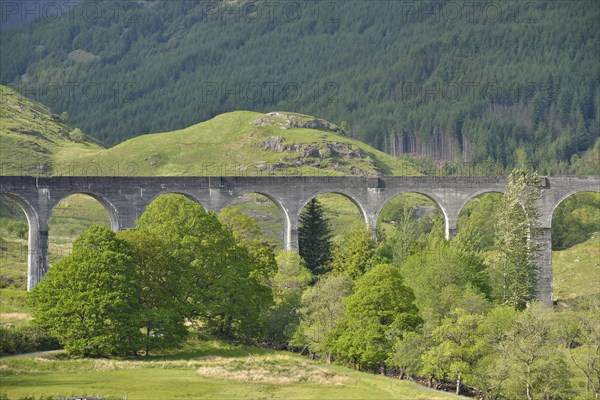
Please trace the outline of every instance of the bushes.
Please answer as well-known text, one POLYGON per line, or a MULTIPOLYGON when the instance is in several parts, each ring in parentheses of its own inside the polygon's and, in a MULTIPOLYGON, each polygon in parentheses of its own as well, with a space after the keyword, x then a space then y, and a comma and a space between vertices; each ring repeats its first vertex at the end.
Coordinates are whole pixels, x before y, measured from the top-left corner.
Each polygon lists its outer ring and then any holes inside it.
POLYGON ((57 339, 39 327, 33 324, 29 324, 18 327, 12 327, 8 324, 3 324, 0 327, 0 355, 7 355, 59 349, 60 345, 57 339))

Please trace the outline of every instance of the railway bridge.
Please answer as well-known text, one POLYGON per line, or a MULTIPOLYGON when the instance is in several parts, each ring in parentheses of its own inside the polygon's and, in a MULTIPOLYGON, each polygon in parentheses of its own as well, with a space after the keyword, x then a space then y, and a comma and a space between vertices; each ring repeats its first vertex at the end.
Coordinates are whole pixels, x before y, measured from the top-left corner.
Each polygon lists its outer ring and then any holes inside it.
MULTIPOLYGON (((249 193, 257 193, 265 196, 275 203, 283 215, 285 227, 283 241, 285 249, 298 249, 297 226, 301 209, 313 198, 324 193, 335 193, 345 196, 358 207, 367 226, 374 231, 381 211, 387 202, 397 195, 405 193, 419 193, 433 200, 441 210, 445 223, 446 238, 450 239, 456 234, 458 218, 461 210, 469 200, 484 193, 493 192, 503 193, 507 184, 507 177, 442 177, 436 176, 352 177, 260 176, 256 177, 240 176, 156 177, 62 176, 56 177, 2 176, 0 180, 0 193, 18 203, 24 211, 29 222, 28 281, 28 290, 32 289, 43 277, 48 268, 48 223, 52 211, 62 199, 74 194, 86 194, 98 200, 107 211, 113 231, 131 228, 150 202, 162 194, 179 193, 201 204, 206 210, 217 212, 239 196, 249 193)), ((543 190, 540 202, 540 217, 541 235, 535 239, 540 243, 538 292, 539 299, 551 305, 552 295, 551 222, 553 211, 564 199, 577 192, 600 192, 600 176, 565 177, 543 177, 543 190)))

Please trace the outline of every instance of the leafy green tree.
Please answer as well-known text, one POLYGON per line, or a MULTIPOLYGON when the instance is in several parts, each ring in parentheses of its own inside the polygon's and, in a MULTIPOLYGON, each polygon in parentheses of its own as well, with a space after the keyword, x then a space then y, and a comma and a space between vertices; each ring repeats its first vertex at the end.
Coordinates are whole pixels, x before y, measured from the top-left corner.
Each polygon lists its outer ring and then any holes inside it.
POLYGON ((486 299, 490 292, 486 266, 478 255, 457 248, 451 243, 444 242, 436 247, 432 247, 410 256, 400 268, 406 284, 414 290, 417 305, 424 319, 430 324, 437 325, 452 309, 460 304, 465 308, 477 305, 486 308, 486 299))
POLYGON ((450 316, 445 318, 440 325, 431 333, 433 344, 422 356, 422 373, 429 377, 454 377, 456 384, 456 395, 460 394, 461 387, 464 379, 473 373, 473 368, 477 362, 487 350, 485 341, 479 333, 479 328, 485 317, 480 314, 471 314, 459 308, 453 311, 450 316))
POLYGON ((133 354, 140 348, 140 287, 137 281, 132 260, 131 250, 125 241, 118 239, 114 233, 106 228, 94 226, 90 228, 75 240, 72 254, 59 262, 50 269, 45 278, 36 286, 31 295, 31 301, 35 321, 56 336, 70 354, 82 356, 99 356, 133 354))
POLYGON ((570 379, 572 374, 565 361, 565 350, 553 339, 551 319, 552 311, 540 303, 534 303, 519 315, 511 329, 507 331, 497 347, 499 356, 491 367, 495 373, 495 379, 492 386, 499 387, 499 391, 509 398, 543 399, 557 399, 568 398, 571 394, 571 386, 570 379))
POLYGON ((232 231, 235 241, 240 244, 244 245, 256 262, 256 267, 252 273, 261 280, 261 283, 266 284, 273 276, 277 271, 277 264, 273 251, 274 245, 265 238, 256 219, 243 213, 236 208, 223 208, 219 215, 219 220, 232 231))
POLYGON ((421 334, 417 332, 407 332, 394 343, 393 350, 388 360, 388 365, 400 369, 400 379, 404 379, 404 377, 418 374, 422 368, 422 363, 421 359, 423 354, 429 348, 429 344, 426 338, 421 334))
POLYGON ((127 242, 132 250, 132 259, 137 279, 141 287, 140 296, 141 309, 140 316, 141 327, 144 334, 143 345, 146 356, 152 350, 173 347, 181 343, 186 336, 188 332, 185 322, 187 307, 187 300, 180 288, 186 284, 181 280, 185 275, 181 264, 172 259, 162 238, 150 232, 142 230, 123 230, 116 235, 127 242))
POLYGON ((170 260, 179 265, 172 267, 180 273, 180 293, 186 300, 185 316, 189 319, 199 319, 203 325, 213 329, 219 334, 225 336, 236 336, 247 339, 259 337, 262 329, 261 313, 272 304, 272 291, 263 281, 270 273, 264 270, 265 265, 256 259, 243 244, 236 243, 232 231, 221 224, 215 214, 207 212, 198 204, 180 195, 163 195, 152 202, 136 223, 138 229, 160 237, 170 260))
POLYGON ((574 317, 577 327, 576 332, 575 343, 570 343, 569 357, 575 368, 585 379, 585 399, 600 398, 600 300, 597 298, 592 298, 588 300, 589 305, 582 310, 577 312, 574 317))
MULTIPOLYGON (((413 213, 409 207, 403 206, 401 209, 401 213, 397 214, 395 222, 395 228, 391 234, 384 239, 377 250, 377 254, 394 265, 399 266, 404 262, 414 248, 417 240, 417 224, 413 216, 413 213)), ((383 231, 378 236, 383 236, 383 231)))
POLYGON ((495 243, 495 248, 498 253, 498 259, 491 262, 489 269, 495 297, 502 303, 521 309, 525 307, 528 302, 536 297, 537 267, 535 263, 539 246, 535 242, 535 237, 538 233, 538 223, 539 207, 537 203, 541 196, 541 190, 540 179, 537 173, 516 169, 509 175, 507 187, 498 214, 498 226, 495 243))
POLYGON ((308 268, 315 277, 324 274, 328 269, 328 264, 331 258, 331 230, 328 219, 325 217, 323 208, 319 201, 315 198, 311 199, 302 211, 300 218, 300 223, 298 229, 298 235, 300 255, 305 261, 308 268))
POLYGON ((348 360, 357 359, 359 363, 368 368, 379 367, 382 374, 386 374, 386 361, 391 355, 394 342, 405 333, 414 330, 422 321, 417 308, 414 304, 415 297, 411 289, 405 285, 397 267, 385 264, 379 264, 369 271, 356 282, 354 293, 346 301, 346 322, 343 331, 336 341, 336 349, 341 356, 348 360))
POLYGON ((294 336, 292 343, 299 347, 307 346, 311 353, 324 357, 328 363, 332 361, 334 349, 333 344, 333 336, 338 325, 342 322, 346 308, 344 301, 352 292, 353 283, 347 276, 328 274, 319 279, 315 285, 302 294, 300 312, 301 318, 300 325, 294 336))
POLYGON ((366 272, 371 269, 375 252, 375 244, 369 230, 363 224, 358 224, 353 226, 344 242, 336 247, 331 265, 335 272, 344 274, 354 280, 358 279, 366 272))
POLYGON ((277 254, 276 258, 278 266, 278 273, 272 278, 271 287, 273 291, 274 305, 267 313, 264 323, 265 327, 265 339, 279 348, 287 345, 298 327, 300 318, 299 310, 301 297, 303 292, 313 280, 313 276, 306 267, 304 262, 297 252, 290 250, 283 250, 277 254))

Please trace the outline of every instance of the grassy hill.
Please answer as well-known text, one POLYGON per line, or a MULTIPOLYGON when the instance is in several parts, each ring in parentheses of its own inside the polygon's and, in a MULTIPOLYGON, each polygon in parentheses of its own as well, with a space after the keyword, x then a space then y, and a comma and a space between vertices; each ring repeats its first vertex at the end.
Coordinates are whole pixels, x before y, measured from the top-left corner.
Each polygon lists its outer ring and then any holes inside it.
POLYGON ((177 131, 139 136, 106 150, 98 150, 95 154, 87 153, 72 159, 77 164, 95 163, 102 168, 102 174, 110 174, 111 166, 126 163, 124 172, 136 175, 170 175, 174 176, 195 175, 237 175, 250 176, 282 173, 296 175, 362 175, 366 176, 389 175, 414 175, 419 174, 413 163, 390 156, 361 142, 343 135, 338 127, 312 117, 293 113, 271 113, 267 114, 245 111, 237 111, 220 115, 208 121, 177 131), (312 125, 329 127, 326 129, 313 129, 305 127, 312 125))
POLYGON ((5 175, 15 174, 28 175, 33 175, 43 172, 37 169, 37 165, 45 165, 50 167, 49 173, 53 173, 60 169, 67 170, 66 165, 77 154, 95 153, 103 149, 98 142, 64 121, 64 116, 55 115, 46 105, 33 101, 5 86, 0 86, 0 157, 1 169, 0 174, 5 175))
POLYGON ((419 174, 413 163, 390 156, 346 135, 337 125, 312 117, 293 113, 274 113, 266 114, 244 111, 230 112, 178 131, 139 136, 106 150, 95 141, 67 123, 46 106, 31 100, 4 86, 0 86, 2 120, 0 124, 1 174, 39 174, 38 165, 45 165, 48 173, 55 175, 116 175, 120 176, 197 175, 261 175, 283 173, 293 175, 412 175, 419 174))
POLYGON ((600 294, 600 232, 596 232, 591 238, 584 242, 564 250, 558 251, 554 251, 552 256, 553 266, 553 289, 554 297, 559 300, 571 300, 581 296, 594 295, 600 294))

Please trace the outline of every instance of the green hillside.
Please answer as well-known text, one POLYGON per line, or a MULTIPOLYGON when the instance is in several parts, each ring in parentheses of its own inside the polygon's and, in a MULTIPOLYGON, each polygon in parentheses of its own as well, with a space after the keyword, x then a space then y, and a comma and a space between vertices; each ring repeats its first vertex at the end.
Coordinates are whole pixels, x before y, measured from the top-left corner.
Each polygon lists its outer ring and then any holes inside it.
POLYGON ((524 3, 500 2, 455 2, 351 1, 307 3, 219 1, 214 2, 158 0, 120 3, 84 1, 63 19, 48 18, 3 33, 0 44, 3 56, 0 61, 0 81, 31 95, 60 112, 68 111, 74 123, 109 146, 141 134, 179 129, 233 110, 271 111, 279 109, 305 113, 344 125, 351 135, 394 155, 412 153, 441 159, 492 163, 504 167, 530 163, 543 173, 562 172, 592 174, 600 168, 596 160, 581 165, 580 153, 593 146, 599 134, 600 32, 597 28, 600 12, 598 1, 540 1, 524 3))
MULTIPOLYGON (((218 116, 208 121, 177 131, 136 137, 109 149, 73 158, 75 164, 95 163, 105 168, 127 161, 131 173, 137 175, 264 175, 283 172, 294 175, 357 175, 366 176, 389 175, 414 175, 418 173, 413 164, 388 155, 358 141, 333 130, 288 127, 292 124, 308 124, 316 119, 298 114, 282 113, 263 114, 245 111, 237 111, 218 116)), ((332 125, 330 129, 340 129, 332 125)))
POLYGON ((177 131, 136 137, 107 150, 77 129, 67 124, 48 107, 31 100, 7 87, 0 86, 1 104, 0 141, 2 168, 1 174, 39 174, 38 165, 45 165, 45 173, 56 175, 174 175, 262 175, 282 173, 293 175, 353 175, 366 176, 419 174, 413 163, 390 156, 346 135, 337 125, 309 116, 293 113, 261 113, 238 111, 224 114, 205 122, 177 131))
POLYGON ((2 175, 18 174, 23 175, 33 175, 44 172, 57 173, 61 168, 66 173, 68 169, 68 163, 76 154, 80 156, 89 153, 95 153, 103 149, 100 144, 63 120, 66 115, 60 116, 55 114, 46 106, 25 97, 9 88, 0 85, 0 159, 2 175), (52 168, 47 171, 38 170, 38 165, 44 165, 52 168))
MULTIPOLYGON (((558 251, 554 251, 552 256, 553 266, 553 287, 554 297, 559 300, 567 300, 582 296, 593 295, 598 295, 600 292, 600 233, 596 232, 591 238, 584 242, 564 250, 558 251)), ((594 212, 598 213, 598 209, 594 212)))

